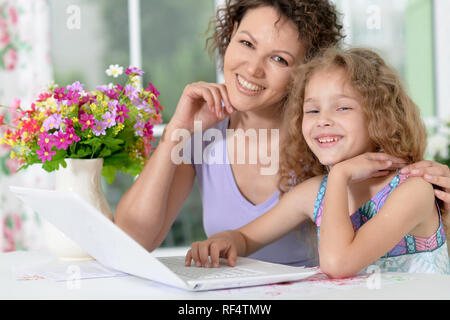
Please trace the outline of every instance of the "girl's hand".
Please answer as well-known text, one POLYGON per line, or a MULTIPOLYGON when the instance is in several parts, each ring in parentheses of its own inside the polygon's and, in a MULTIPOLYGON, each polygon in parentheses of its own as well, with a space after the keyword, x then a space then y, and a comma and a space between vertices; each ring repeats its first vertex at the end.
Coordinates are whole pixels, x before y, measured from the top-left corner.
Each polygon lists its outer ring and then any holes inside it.
POLYGON ((402 167, 406 164, 405 160, 394 157, 384 153, 366 153, 335 165, 331 171, 334 172, 338 171, 344 174, 349 183, 357 183, 372 178, 386 176, 393 171, 402 167))
POLYGON ((237 250, 235 244, 229 238, 223 237, 216 237, 200 242, 196 242, 192 244, 191 249, 187 252, 185 262, 186 267, 191 265, 191 261, 192 259, 197 267, 215 268, 219 267, 219 258, 227 258, 229 266, 234 267, 237 259, 237 250), (211 262, 209 259, 210 256, 211 262))
POLYGON ((202 82, 198 82, 186 86, 180 99, 174 115, 169 125, 175 128, 180 128, 189 130, 191 134, 194 130, 194 121, 202 121, 202 129, 205 130, 210 128, 221 121, 234 112, 234 109, 231 105, 225 84, 219 84, 202 82))
POLYGON ((424 179, 432 184, 443 188, 443 190, 435 190, 435 196, 444 202, 446 211, 449 212, 450 208, 450 170, 448 166, 438 163, 430 161, 422 161, 417 163, 410 165, 402 169, 401 172, 403 174, 409 174, 416 177, 423 177, 424 179))

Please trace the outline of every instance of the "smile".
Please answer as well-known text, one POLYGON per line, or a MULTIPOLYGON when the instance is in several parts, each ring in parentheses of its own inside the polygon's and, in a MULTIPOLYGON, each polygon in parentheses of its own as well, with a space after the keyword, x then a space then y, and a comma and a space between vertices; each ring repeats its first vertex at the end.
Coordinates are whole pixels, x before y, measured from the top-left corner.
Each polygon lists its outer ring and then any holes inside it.
POLYGON ((315 140, 318 142, 320 147, 331 147, 338 143, 343 137, 335 136, 334 137, 330 136, 331 137, 324 137, 316 138, 315 140))
POLYGON ((237 80, 240 87, 246 91, 248 91, 251 93, 258 93, 264 90, 265 90, 265 88, 261 86, 251 83, 246 80, 240 75, 238 73, 237 78, 237 80))

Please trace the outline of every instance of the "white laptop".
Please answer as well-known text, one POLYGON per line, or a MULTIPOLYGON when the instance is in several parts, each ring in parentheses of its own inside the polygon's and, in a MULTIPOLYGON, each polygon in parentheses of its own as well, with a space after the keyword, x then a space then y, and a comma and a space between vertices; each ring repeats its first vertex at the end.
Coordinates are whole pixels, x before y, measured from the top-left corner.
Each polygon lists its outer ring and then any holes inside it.
POLYGON ((318 272, 311 269, 274 264, 247 258, 238 258, 235 268, 227 266, 224 259, 219 268, 198 268, 194 266, 188 267, 184 265, 185 257, 170 257, 156 258, 90 204, 79 196, 71 192, 24 188, 11 186, 10 190, 45 219, 59 229, 99 262, 107 267, 139 277, 192 291, 202 291, 216 289, 252 286, 300 280, 308 277, 318 272))

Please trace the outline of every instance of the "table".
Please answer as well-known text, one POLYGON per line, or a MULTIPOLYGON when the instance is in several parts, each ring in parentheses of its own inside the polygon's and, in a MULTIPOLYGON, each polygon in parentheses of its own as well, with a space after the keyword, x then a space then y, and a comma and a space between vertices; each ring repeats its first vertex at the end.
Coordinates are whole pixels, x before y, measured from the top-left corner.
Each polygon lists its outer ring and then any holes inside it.
MULTIPOLYGON (((85 279, 81 280, 78 288, 72 288, 65 282, 57 282, 49 280, 39 280, 17 281, 13 275, 13 266, 35 263, 56 259, 41 252, 23 252, 17 251, 9 253, 0 253, 0 299, 87 299, 114 299, 199 300, 270 300, 274 299, 283 300, 327 300, 331 299, 350 300, 421 299, 425 300, 432 299, 445 300, 450 299, 450 276, 414 274, 381 274, 381 279, 378 286, 374 285, 373 278, 347 280, 300 282, 288 284, 203 292, 190 292, 132 276, 111 278, 85 279)), ((156 256, 184 255, 187 248, 179 249, 159 249, 154 252, 156 256)))

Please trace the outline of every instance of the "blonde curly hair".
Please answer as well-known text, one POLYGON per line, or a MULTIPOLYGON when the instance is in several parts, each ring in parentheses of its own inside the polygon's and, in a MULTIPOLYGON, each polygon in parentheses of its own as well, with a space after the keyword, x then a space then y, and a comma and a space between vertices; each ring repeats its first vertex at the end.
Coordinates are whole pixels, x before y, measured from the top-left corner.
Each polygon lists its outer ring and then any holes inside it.
POLYGON ((299 183, 312 177, 326 173, 328 168, 323 166, 309 148, 302 134, 303 108, 306 87, 313 74, 319 70, 326 70, 338 67, 345 70, 349 83, 362 97, 362 105, 368 121, 369 137, 378 148, 389 154, 406 160, 411 163, 423 160, 426 144, 427 133, 418 108, 408 95, 397 72, 386 64, 378 54, 370 50, 358 48, 344 50, 329 48, 324 50, 313 60, 306 64, 298 66, 293 79, 288 99, 285 106, 285 117, 284 122, 287 127, 287 136, 283 145, 280 166, 280 190, 283 194, 299 183))

